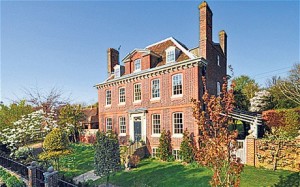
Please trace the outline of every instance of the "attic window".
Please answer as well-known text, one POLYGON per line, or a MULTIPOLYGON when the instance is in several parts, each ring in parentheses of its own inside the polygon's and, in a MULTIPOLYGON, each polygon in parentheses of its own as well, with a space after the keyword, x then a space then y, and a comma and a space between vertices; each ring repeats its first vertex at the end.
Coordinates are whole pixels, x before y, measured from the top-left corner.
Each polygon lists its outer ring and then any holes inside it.
POLYGON ((114 73, 116 78, 119 77, 120 77, 120 66, 118 66, 115 68, 115 72, 114 73))
POLYGON ((134 71, 140 71, 141 69, 141 59, 136 59, 134 62, 134 71))
POLYGON ((217 65, 220 66, 220 57, 221 56, 217 55, 217 65))
POLYGON ((170 47, 166 50, 166 62, 168 63, 175 62, 175 58, 176 52, 175 50, 176 48, 172 46, 170 47))

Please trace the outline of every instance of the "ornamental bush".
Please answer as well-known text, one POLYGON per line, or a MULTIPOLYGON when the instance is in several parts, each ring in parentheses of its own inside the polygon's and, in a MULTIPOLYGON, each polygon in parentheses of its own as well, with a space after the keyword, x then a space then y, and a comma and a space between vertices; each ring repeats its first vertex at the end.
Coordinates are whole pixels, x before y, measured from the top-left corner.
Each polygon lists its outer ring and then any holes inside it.
POLYGON ((272 110, 264 111, 262 116, 267 126, 271 129, 271 133, 274 135, 286 138, 294 138, 298 136, 298 130, 300 130, 300 108, 295 108, 297 109, 290 109, 272 110))
POLYGON ((180 146, 180 150, 179 153, 181 158, 183 162, 190 163, 193 161, 194 161, 193 144, 193 140, 190 137, 190 135, 187 129, 184 131, 183 138, 183 139, 180 146))
POLYGON ((157 149, 158 155, 157 153, 158 158, 164 161, 167 161, 172 155, 171 137, 170 131, 165 132, 167 131, 164 129, 163 129, 160 136, 158 150, 157 149))
POLYGON ((39 156, 40 159, 45 160, 54 160, 54 164, 56 165, 56 169, 59 169, 59 157, 66 155, 70 153, 69 147, 70 143, 68 138, 66 134, 62 130, 58 128, 54 128, 45 138, 43 145, 43 147, 45 150, 45 152, 41 153, 39 156))
POLYGON ((4 169, 5 168, 0 167, 0 179, 5 183, 7 187, 24 187, 26 186, 23 181, 19 180, 17 177, 12 175, 4 169))

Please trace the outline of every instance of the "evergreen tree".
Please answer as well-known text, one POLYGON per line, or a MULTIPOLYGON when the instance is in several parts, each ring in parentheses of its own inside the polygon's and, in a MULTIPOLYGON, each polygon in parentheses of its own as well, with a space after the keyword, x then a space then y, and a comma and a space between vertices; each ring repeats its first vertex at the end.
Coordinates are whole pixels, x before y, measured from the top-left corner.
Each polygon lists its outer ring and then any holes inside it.
POLYGON ((189 138, 189 133, 187 129, 184 132, 183 137, 183 141, 181 142, 180 149, 180 153, 179 153, 181 157, 182 161, 189 163, 191 163, 194 159, 193 148, 193 144, 192 146, 193 140, 192 141, 190 137, 189 138))
POLYGON ((161 134, 161 136, 159 140, 158 154, 158 158, 164 161, 167 161, 168 159, 172 154, 171 138, 170 131, 165 132, 167 131, 164 128, 161 134))
POLYGON ((109 177, 110 175, 120 169, 120 151, 119 142, 117 136, 117 135, 112 132, 107 134, 104 132, 100 132, 98 131, 96 135, 95 150, 95 155, 94 159, 95 163, 95 171, 96 175, 101 176, 106 176, 106 184, 108 187, 109 177))

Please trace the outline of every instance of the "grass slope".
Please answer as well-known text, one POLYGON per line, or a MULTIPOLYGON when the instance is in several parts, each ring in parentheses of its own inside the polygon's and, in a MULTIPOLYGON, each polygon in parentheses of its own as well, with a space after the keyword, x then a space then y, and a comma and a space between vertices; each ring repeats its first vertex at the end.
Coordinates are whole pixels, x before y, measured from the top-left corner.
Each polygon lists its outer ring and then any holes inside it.
POLYGON ((72 153, 69 155, 65 156, 60 159, 60 173, 65 175, 66 178, 71 179, 79 175, 87 172, 93 169, 94 169, 94 148, 92 145, 80 144, 72 144, 72 153))
MULTIPOLYGON (((163 162, 155 160, 148 159, 142 161, 139 166, 139 167, 128 172, 123 171, 116 174, 115 176, 111 177, 110 182, 115 185, 124 187, 135 186, 148 186, 155 187, 160 186, 169 187, 180 186, 199 187, 203 187, 210 186, 209 183, 212 173, 210 169, 195 166, 191 165, 183 166, 182 164, 174 162, 163 162)), ((243 187, 274 186, 275 184, 279 186, 299 186, 299 173, 295 173, 287 171, 279 170, 274 172, 274 171, 246 166, 242 175, 241 186, 243 187)), ((91 183, 92 185, 104 183, 104 179, 99 179, 98 181, 91 183)))
MULTIPOLYGON (((154 186, 152 187, 161 186, 171 187, 178 186, 191 186, 204 187, 209 186, 209 182, 212 174, 211 170, 195 165, 189 165, 185 166, 177 162, 163 162, 151 159, 146 159, 141 161, 137 168, 128 172, 122 171, 118 173, 110 178, 111 183, 121 187, 134 186, 140 187, 141 186, 154 186)), ((241 185, 242 187, 275 186, 300 186, 299 183, 300 180, 299 173, 281 170, 275 171, 245 166, 244 171, 242 174, 241 185)), ((86 172, 94 169, 93 162, 94 164, 94 149, 92 145, 78 144, 72 144, 73 153, 60 159, 61 173, 63 174, 69 179, 70 179, 86 172)), ((101 179, 90 183, 92 187, 93 185, 105 183, 105 179, 101 179)))

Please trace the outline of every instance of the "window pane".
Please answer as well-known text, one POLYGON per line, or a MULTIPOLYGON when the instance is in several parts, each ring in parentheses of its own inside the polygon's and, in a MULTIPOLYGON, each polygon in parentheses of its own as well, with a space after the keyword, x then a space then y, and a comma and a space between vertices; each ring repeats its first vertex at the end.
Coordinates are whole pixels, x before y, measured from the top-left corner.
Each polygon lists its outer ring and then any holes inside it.
POLYGON ((160 89, 159 80, 157 79, 155 80, 153 80, 152 83, 152 98, 156 98, 160 97, 160 89))
POLYGON ((119 91, 119 103, 124 103, 125 101, 125 88, 120 88, 119 91))
POLYGON ((125 117, 120 117, 119 120, 120 129, 120 133, 126 133, 126 126, 125 117))
POLYGON ((172 82, 173 88, 172 86, 173 91, 173 95, 178 95, 182 94, 182 74, 176 74, 178 75, 174 75, 173 78, 172 82))
POLYGON ((141 70, 141 59, 136 59, 138 60, 135 60, 134 64, 135 70, 141 70))
POLYGON ((106 118, 106 131, 108 131, 112 130, 112 118, 106 118))
POLYGON ((153 134, 160 134, 160 115, 158 114, 153 114, 152 117, 152 124, 153 134))
POLYGON ((106 105, 110 105, 111 103, 111 92, 112 91, 108 90, 106 92, 106 105))
POLYGON ((135 84, 134 87, 134 101, 142 100, 141 99, 141 84, 135 84))
POLYGON ((173 113, 173 122, 174 134, 182 134, 183 132, 183 114, 181 113, 173 113))

